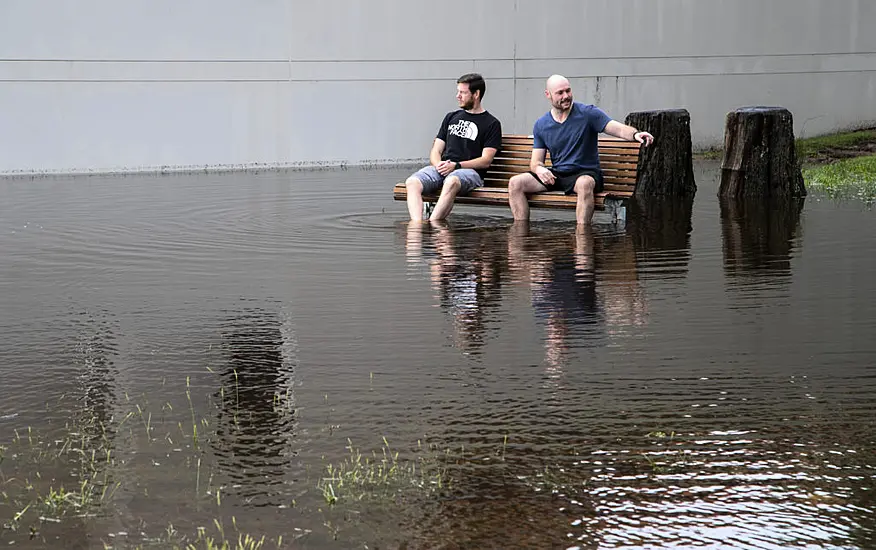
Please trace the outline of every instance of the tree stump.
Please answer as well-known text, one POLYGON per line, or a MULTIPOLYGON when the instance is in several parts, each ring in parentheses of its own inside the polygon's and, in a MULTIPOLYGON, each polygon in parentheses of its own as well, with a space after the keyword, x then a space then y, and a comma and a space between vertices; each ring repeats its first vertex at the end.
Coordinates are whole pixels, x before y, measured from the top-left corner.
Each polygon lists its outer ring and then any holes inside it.
POLYGON ((772 197, 804 197, 806 193, 801 170, 797 160, 792 115, 789 110, 779 107, 744 107, 728 113, 726 119, 721 183, 718 196, 729 198, 749 197, 762 199, 772 197))
POLYGON ((637 169, 638 173, 638 180, 635 193, 637 197, 668 196, 677 197, 688 196, 692 197, 697 192, 693 173, 691 133, 689 112, 683 108, 667 110, 634 112, 627 115, 625 123, 641 131, 649 131, 655 138, 651 146, 641 148, 637 169))

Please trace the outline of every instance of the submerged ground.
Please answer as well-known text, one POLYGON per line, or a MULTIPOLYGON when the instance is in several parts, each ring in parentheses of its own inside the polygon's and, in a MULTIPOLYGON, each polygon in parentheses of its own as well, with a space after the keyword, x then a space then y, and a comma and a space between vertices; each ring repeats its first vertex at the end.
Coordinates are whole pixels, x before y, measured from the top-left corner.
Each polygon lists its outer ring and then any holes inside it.
POLYGON ((624 228, 599 215, 592 233, 576 235, 570 215, 538 213, 528 228, 513 224, 503 209, 458 208, 448 224, 407 225, 404 204, 391 200, 391 188, 408 170, 339 170, 212 175, 17 179, 0 181, 0 370, 0 544, 39 548, 289 547, 294 548, 669 548, 870 548, 876 543, 874 380, 876 317, 876 218, 863 200, 834 200, 815 190, 799 205, 721 204, 716 197, 719 162, 697 161, 697 200, 632 211, 624 228))

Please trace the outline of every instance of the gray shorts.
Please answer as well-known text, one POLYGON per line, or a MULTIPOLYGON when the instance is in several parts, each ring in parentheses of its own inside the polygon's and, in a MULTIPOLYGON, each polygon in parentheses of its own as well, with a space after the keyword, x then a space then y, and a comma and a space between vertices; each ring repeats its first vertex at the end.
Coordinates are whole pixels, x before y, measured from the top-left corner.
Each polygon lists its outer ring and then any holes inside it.
POLYGON ((459 196, 466 195, 474 189, 483 186, 483 181, 480 175, 473 169, 463 168, 453 171, 445 177, 441 175, 435 167, 430 165, 419 170, 411 176, 421 181, 423 188, 423 194, 432 195, 439 195, 446 177, 455 176, 460 180, 461 188, 458 194, 459 196))

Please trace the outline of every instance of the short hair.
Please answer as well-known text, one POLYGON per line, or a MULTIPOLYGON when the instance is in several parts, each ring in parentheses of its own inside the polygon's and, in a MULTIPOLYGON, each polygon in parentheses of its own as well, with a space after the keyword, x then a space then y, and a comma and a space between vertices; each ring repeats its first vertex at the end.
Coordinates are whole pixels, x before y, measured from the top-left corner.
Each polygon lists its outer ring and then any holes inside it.
POLYGON ((469 90, 473 93, 480 90, 480 98, 482 101, 485 94, 486 88, 485 81, 481 75, 477 73, 469 73, 458 78, 457 83, 463 83, 468 84, 469 90))

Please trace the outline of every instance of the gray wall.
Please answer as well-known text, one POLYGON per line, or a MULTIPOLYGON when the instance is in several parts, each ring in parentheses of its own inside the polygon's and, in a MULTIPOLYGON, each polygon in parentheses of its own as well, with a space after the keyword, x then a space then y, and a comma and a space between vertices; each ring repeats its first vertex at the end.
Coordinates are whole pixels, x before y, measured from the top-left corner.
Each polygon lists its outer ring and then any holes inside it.
POLYGON ((694 142, 698 148, 720 144, 725 114, 734 107, 758 104, 782 105, 793 112, 798 136, 873 124, 876 114, 876 1, 860 0, 445 0, 438 4, 397 0, 338 0, 315 3, 292 0, 78 0, 2 0, 0 18, 0 173, 120 171, 289 165, 384 163, 425 158, 442 114, 455 107, 455 78, 474 69, 489 79, 485 106, 502 120, 504 132, 530 133, 533 120, 548 108, 542 93, 545 77, 558 72, 571 78, 577 100, 597 103, 618 120, 633 110, 683 107, 691 111, 694 142))

